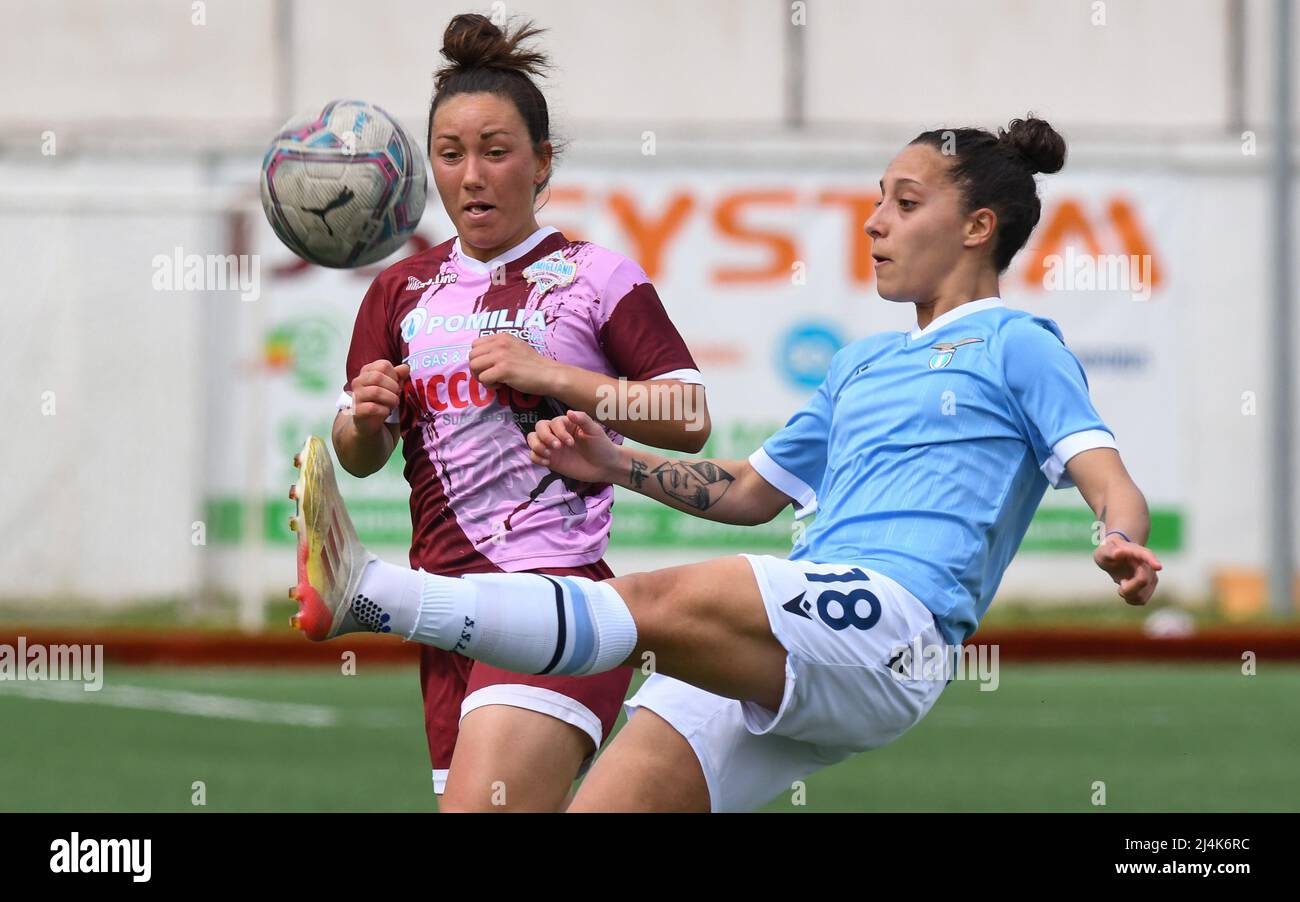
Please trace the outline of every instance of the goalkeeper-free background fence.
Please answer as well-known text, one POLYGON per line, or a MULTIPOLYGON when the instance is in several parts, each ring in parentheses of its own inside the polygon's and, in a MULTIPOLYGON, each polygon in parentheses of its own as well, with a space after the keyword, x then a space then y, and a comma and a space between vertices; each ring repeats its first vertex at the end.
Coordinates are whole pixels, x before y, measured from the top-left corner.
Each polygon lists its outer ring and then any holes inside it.
MULTIPOLYGON (((887 159, 917 131, 941 125, 997 125, 1033 109, 1072 140, 1067 171, 1043 180, 1044 221, 1003 282, 1007 302, 1056 319, 1087 367, 1095 399, 1152 505, 1166 597, 1205 601, 1222 570, 1266 566, 1274 352, 1270 351, 1269 3, 714 3, 600 4, 543 2, 481 10, 536 17, 557 67, 549 94, 561 134, 571 142, 539 220, 630 254, 647 269, 705 372, 715 426, 710 455, 744 457, 808 397, 835 347, 872 331, 908 327, 911 313, 876 297, 860 229, 887 159), (1082 283, 1088 260, 1147 259, 1152 288, 1082 283), (1053 255, 1077 265, 1074 281, 1044 286, 1053 255)), ((0 457, 0 594, 6 598, 82 597, 110 604, 227 589, 254 598, 286 586, 293 564, 285 521, 291 455, 307 431, 328 432, 355 310, 372 274, 301 269, 265 226, 255 195, 261 145, 288 111, 347 94, 385 105, 420 135, 443 25, 462 6, 440 3, 209 3, 93 3, 3 4, 7 30, 27 35, 0 64, 8 127, 0 139, 0 253, 7 277, 1 341, 7 421, 0 457), (158 278, 179 247, 182 256, 256 258, 256 294, 158 278)), ((763 529, 725 529, 619 497, 610 560, 619 571, 750 549, 783 554, 792 542, 788 516, 763 529)), ((1110 596, 1088 558, 1091 515, 1074 491, 1051 493, 1001 592, 1043 602, 1110 596)), ((404 557, 405 486, 395 465, 366 481, 346 480, 362 529, 392 561, 404 557)), ((418 236, 433 244, 452 234, 434 195, 418 236)))

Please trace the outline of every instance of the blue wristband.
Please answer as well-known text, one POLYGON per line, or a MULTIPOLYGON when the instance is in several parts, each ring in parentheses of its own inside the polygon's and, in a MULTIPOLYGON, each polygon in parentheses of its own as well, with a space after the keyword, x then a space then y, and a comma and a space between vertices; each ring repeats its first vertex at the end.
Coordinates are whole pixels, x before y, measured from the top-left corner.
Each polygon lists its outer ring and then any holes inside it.
POLYGON ((1117 530, 1112 530, 1107 532, 1105 537, 1109 537, 1109 535, 1116 534, 1120 535, 1128 542, 1132 543, 1132 541, 1126 534, 1121 531, 1117 530))

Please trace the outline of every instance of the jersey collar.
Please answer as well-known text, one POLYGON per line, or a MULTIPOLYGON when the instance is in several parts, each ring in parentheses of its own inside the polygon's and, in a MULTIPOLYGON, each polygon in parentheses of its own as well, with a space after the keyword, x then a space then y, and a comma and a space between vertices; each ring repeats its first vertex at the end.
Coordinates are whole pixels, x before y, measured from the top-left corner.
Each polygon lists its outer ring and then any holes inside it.
POLYGON ((908 337, 913 340, 920 338, 962 317, 985 310, 1003 306, 1002 300, 998 297, 990 297, 966 302, 934 319, 923 329, 914 326, 908 337))
POLYGON ((485 262, 469 256, 462 251, 459 236, 455 239, 453 250, 462 265, 466 270, 483 273, 490 273, 496 268, 517 260, 530 252, 549 236, 558 232, 557 227, 545 226, 538 229, 523 241, 494 258, 485 262))

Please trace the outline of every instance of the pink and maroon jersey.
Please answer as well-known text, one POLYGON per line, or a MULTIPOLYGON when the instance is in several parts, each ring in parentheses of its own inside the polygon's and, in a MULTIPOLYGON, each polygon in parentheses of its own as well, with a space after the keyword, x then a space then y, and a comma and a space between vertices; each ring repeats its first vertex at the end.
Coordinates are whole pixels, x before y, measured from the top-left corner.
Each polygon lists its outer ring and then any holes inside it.
POLYGON ((502 385, 490 390, 472 376, 467 362, 470 345, 478 336, 501 332, 515 335, 549 358, 610 376, 638 380, 665 378, 701 383, 696 364, 642 268, 622 255, 590 243, 570 241, 553 228, 540 229, 517 247, 486 263, 461 253, 458 240, 450 240, 389 267, 376 278, 361 303, 347 360, 347 379, 338 409, 351 406, 350 384, 365 364, 381 359, 411 364, 399 414, 406 479, 411 484, 412 567, 442 574, 577 566, 598 561, 605 551, 611 521, 612 487, 572 481, 532 463, 526 437, 539 419, 561 415, 567 408, 555 399, 533 395, 502 385))

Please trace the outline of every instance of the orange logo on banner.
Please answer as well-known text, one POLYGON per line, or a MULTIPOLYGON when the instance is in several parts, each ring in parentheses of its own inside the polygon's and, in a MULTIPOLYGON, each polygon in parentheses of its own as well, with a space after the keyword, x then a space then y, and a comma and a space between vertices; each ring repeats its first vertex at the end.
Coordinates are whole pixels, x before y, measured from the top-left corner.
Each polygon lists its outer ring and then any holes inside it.
MULTIPOLYGON (((1022 268, 1022 278, 1025 285, 1031 288, 1041 288, 1048 269, 1047 258, 1054 255, 1061 256, 1066 247, 1082 243, 1086 254, 1096 257, 1106 253, 1098 239, 1092 223, 1085 214, 1082 204, 1077 200, 1067 197, 1048 210, 1045 222, 1041 222, 1026 251, 1028 255, 1022 268)), ((1112 198, 1107 206, 1107 216, 1122 246, 1108 249, 1109 253, 1136 257, 1151 256, 1150 287, 1157 288, 1161 281, 1161 271, 1135 210, 1129 202, 1122 198, 1112 198)))
POLYGON ((694 196, 684 191, 673 194, 666 207, 658 218, 643 217, 637 210, 635 199, 628 193, 621 191, 612 191, 608 200, 610 212, 633 242, 632 259, 638 262, 652 279, 661 271, 665 252, 671 240, 685 223, 694 206, 694 196))
POLYGON ((846 210, 849 226, 849 276, 852 282, 864 286, 870 285, 874 278, 874 267, 871 255, 872 240, 865 230, 865 223, 873 214, 876 204, 881 198, 879 192, 860 193, 832 190, 823 192, 817 199, 818 204, 843 206, 846 210))
MULTIPOLYGON (((750 189, 722 193, 712 200, 711 210, 698 192, 687 187, 670 192, 656 210, 647 210, 633 190, 613 189, 604 194, 578 185, 551 188, 543 204, 548 219, 570 238, 581 241, 584 230, 564 221, 566 207, 578 213, 579 220, 606 214, 628 240, 612 242, 642 266, 652 280, 663 279, 675 248, 693 217, 701 216, 713 234, 691 252, 711 254, 720 245, 742 245, 762 254, 756 262, 745 264, 719 264, 708 270, 711 283, 730 286, 790 282, 793 264, 806 258, 800 244, 801 234, 792 228, 760 228, 748 223, 751 211, 780 212, 784 221, 793 221, 801 203, 844 212, 846 282, 855 289, 867 289, 874 280, 870 238, 863 228, 880 196, 876 190, 827 189, 809 198, 791 189, 750 189)), ((1089 214, 1081 200, 1068 196, 1047 207, 1028 247, 1021 253, 1018 277, 1029 288, 1041 288, 1050 257, 1072 246, 1093 257, 1110 253, 1136 257, 1151 256, 1150 287, 1159 287, 1163 273, 1132 201, 1114 196, 1105 205, 1105 220, 1089 214), (1103 245, 1103 238, 1119 246, 1103 245)), ((296 275, 310 267, 305 261, 295 259, 275 270, 277 276, 296 275)), ((416 233, 402 253, 423 250, 432 243, 416 233)), ((379 264, 352 272, 369 281, 388 264, 379 264)))
MULTIPOLYGON (((734 191, 720 196, 707 216, 715 232, 735 243, 750 245, 767 252, 764 261, 750 266, 718 266, 709 273, 714 284, 747 284, 789 281, 794 263, 802 259, 796 233, 779 230, 764 230, 745 224, 750 208, 794 210, 800 200, 793 190, 773 190, 734 191)), ((699 205, 695 192, 683 189, 672 194, 656 215, 639 209, 635 195, 615 189, 604 199, 608 212, 629 240, 628 254, 642 266, 653 281, 663 277, 669 251, 699 205)), ((829 189, 816 197, 817 206, 840 207, 846 212, 850 280, 865 287, 871 284, 874 275, 870 253, 872 243, 862 227, 879 197, 879 193, 829 189)), ((571 187, 552 190, 548 202, 581 206, 594 199, 584 189, 571 187)), ((557 222, 557 226, 569 237, 577 239, 578 230, 557 222)))
POLYGON ((770 262, 760 267, 719 267, 713 271, 713 281, 722 284, 744 284, 789 279, 794 263, 800 258, 793 236, 779 231, 766 231, 744 226, 741 221, 743 209, 751 204, 793 206, 796 200, 794 191, 751 191, 722 195, 714 212, 713 223, 718 232, 741 243, 765 246, 771 251, 770 262))

